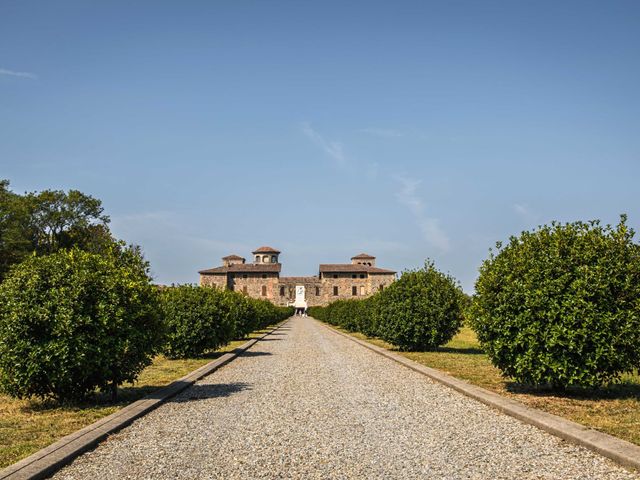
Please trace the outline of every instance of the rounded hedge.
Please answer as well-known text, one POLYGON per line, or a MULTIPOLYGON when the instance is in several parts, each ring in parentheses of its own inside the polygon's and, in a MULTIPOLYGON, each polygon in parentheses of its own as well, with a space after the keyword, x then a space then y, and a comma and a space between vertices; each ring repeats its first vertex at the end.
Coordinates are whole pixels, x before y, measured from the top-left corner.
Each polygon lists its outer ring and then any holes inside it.
POLYGON ((349 300, 337 300, 323 307, 311 307, 309 310, 309 315, 317 319, 345 329, 354 332, 360 332, 369 336, 374 336, 377 334, 376 321, 376 313, 375 308, 377 295, 361 300, 347 299, 349 300))
POLYGON ((492 361, 505 375, 522 384, 563 388, 573 386, 596 387, 616 379, 623 373, 640 367, 640 247, 633 242, 633 231, 628 229, 624 215, 616 228, 602 227, 597 221, 562 224, 556 223, 511 238, 507 246, 497 245, 497 253, 490 256, 481 267, 472 308, 472 325, 492 361))
POLYGON ((376 300, 377 334, 386 341, 405 351, 417 351, 432 350, 450 340, 460 329, 463 316, 462 311, 465 300, 463 292, 455 280, 450 276, 438 271, 432 262, 427 261, 422 269, 404 272, 400 278, 381 293, 376 300))
POLYGON ((294 312, 294 307, 283 307, 277 306, 267 300, 250 298, 240 294, 236 294, 246 301, 248 308, 248 318, 244 320, 237 330, 237 335, 240 339, 255 330, 264 328, 281 321, 292 316, 294 312))
POLYGON ((151 285, 147 272, 148 266, 136 249, 115 249, 111 254, 97 255, 78 250, 62 251, 48 256, 30 257, 13 268, 0 286, 0 388, 8 394, 19 398, 38 397, 52 397, 60 401, 82 399, 97 388, 114 392, 118 384, 135 380, 140 371, 149 364, 161 340, 162 326, 157 307, 157 290, 151 285))
POLYGON ((254 299, 237 292, 215 288, 186 285, 167 287, 160 293, 161 308, 166 328, 164 352, 168 358, 182 358, 197 357, 223 346, 235 339, 241 339, 257 329, 263 328, 292 316, 293 308, 278 307, 266 300, 254 299))
POLYGON ((217 349, 226 344, 234 337, 236 330, 236 319, 240 316, 246 316, 247 309, 238 301, 230 298, 232 292, 210 288, 205 288, 189 285, 181 285, 163 289, 160 296, 160 302, 166 330, 166 341, 164 349, 165 355, 170 358, 184 358, 200 356, 208 351, 217 349))

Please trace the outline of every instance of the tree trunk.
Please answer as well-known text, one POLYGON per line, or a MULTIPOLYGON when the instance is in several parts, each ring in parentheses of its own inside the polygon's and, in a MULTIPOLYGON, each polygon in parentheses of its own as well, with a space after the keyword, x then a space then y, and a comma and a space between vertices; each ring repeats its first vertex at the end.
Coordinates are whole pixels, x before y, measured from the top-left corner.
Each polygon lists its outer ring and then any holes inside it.
POLYGON ((111 383, 111 399, 112 403, 116 403, 118 394, 118 385, 115 379, 111 383))

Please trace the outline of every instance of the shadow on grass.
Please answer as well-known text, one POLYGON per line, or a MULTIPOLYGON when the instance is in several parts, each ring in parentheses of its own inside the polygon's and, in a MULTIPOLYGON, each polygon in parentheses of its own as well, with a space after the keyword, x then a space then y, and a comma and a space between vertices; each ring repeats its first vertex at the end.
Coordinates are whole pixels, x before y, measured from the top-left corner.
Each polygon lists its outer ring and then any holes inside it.
POLYGON ((458 347, 449 347, 443 346, 435 349, 434 352, 451 353, 457 354, 472 355, 482 355, 486 353, 482 349, 475 347, 460 348, 458 347))
POLYGON ((640 401, 640 383, 632 381, 623 380, 619 383, 612 384, 599 388, 570 387, 565 389, 555 388, 548 386, 535 387, 510 381, 505 381, 505 387, 507 391, 517 394, 525 394, 540 397, 559 397, 578 400, 615 400, 632 399, 640 401))
MULTIPOLYGON (((68 412, 79 411, 88 409, 97 410, 121 408, 143 398, 157 399, 165 395, 168 384, 159 384, 158 385, 128 386, 118 388, 118 398, 117 402, 112 402, 109 395, 101 393, 97 393, 83 401, 60 403, 52 399, 38 400, 33 400, 22 408, 25 412, 42 412, 59 410, 68 412)), ((192 384, 182 381, 176 381, 171 384, 176 393, 183 390, 188 397, 184 398, 184 392, 180 397, 168 399, 172 402, 181 402, 193 400, 228 396, 239 391, 249 388, 249 384, 241 383, 206 385, 192 384)))
POLYGON ((34 399, 28 402, 21 410, 26 413, 53 411, 57 410, 69 412, 88 410, 99 410, 117 408, 121 408, 144 397, 152 395, 159 390, 167 386, 166 384, 149 384, 151 385, 138 386, 134 385, 128 386, 120 386, 118 389, 118 396, 117 401, 112 402, 110 394, 99 392, 93 394, 82 400, 74 401, 66 401, 60 402, 52 398, 42 399, 34 399))
MULTIPOLYGON (((113 402, 110 393, 96 392, 81 400, 60 402, 52 398, 30 400, 21 409, 24 413, 52 411, 58 410, 71 412, 90 409, 97 410, 121 408, 145 397, 158 398, 156 394, 173 383, 181 384, 176 378, 167 382, 160 381, 142 385, 136 384, 123 384, 118 387, 117 401, 113 402)), ((240 355, 250 357, 267 356, 273 354, 266 352, 260 352, 248 350, 242 351, 238 348, 225 352, 210 352, 196 358, 214 361, 227 353, 236 353, 240 355)))

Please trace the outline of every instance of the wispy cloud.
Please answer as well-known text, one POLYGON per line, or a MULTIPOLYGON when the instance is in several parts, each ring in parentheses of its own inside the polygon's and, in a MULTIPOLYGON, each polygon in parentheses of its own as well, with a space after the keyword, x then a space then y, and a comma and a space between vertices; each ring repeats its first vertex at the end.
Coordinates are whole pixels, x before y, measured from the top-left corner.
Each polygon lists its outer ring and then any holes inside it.
POLYGON ((538 222, 539 216, 529 205, 520 203, 515 203, 512 207, 515 212, 524 222, 528 224, 532 224, 538 222))
POLYGON ((397 200, 403 205, 407 207, 413 216, 425 240, 431 245, 444 252, 449 251, 451 247, 449 238, 441 227, 438 219, 427 216, 425 204, 418 194, 417 189, 421 182, 421 180, 411 179, 401 175, 397 175, 393 178, 399 183, 401 188, 396 194, 397 200))
POLYGON ((303 122, 301 125, 302 132, 315 144, 319 147, 329 156, 336 161, 339 166, 344 166, 347 164, 348 160, 341 143, 336 141, 328 140, 311 126, 308 122, 303 122))
POLYGON ((34 73, 16 71, 0 68, 0 75, 19 77, 31 79, 37 79, 37 77, 34 73))
POLYGON ((376 136, 388 138, 401 137, 405 136, 405 133, 400 131, 391 129, 373 128, 365 128, 360 130, 360 132, 365 133, 376 136))

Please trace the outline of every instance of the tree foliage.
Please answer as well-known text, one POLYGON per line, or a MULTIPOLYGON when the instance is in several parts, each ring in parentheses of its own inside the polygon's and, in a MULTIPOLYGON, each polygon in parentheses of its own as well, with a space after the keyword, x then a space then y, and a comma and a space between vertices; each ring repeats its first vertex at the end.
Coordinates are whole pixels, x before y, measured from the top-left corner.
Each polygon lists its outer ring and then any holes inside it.
POLYGON ((450 276, 438 271, 432 262, 426 262, 422 269, 404 272, 400 279, 383 291, 378 300, 378 335, 385 340, 397 346, 402 350, 415 351, 432 350, 450 340, 459 330, 462 324, 465 296, 456 281, 450 276))
POLYGON ((99 200, 76 190, 65 192, 57 190, 47 190, 19 195, 9 190, 9 182, 3 179, 0 183, 0 280, 12 265, 21 261, 33 252, 39 255, 45 255, 64 249, 75 247, 95 253, 110 249, 113 240, 107 226, 110 219, 103 213, 103 208, 99 200))
POLYGON ((229 294, 225 291, 186 285, 163 289, 161 293, 162 312, 167 330, 164 352, 169 358, 182 358, 199 356, 210 350, 214 350, 226 344, 233 338, 235 327, 234 314, 240 313, 227 298, 229 294))
POLYGON ((141 370, 149 364, 161 341, 162 326, 158 310, 156 288, 149 283, 148 266, 137 249, 126 248, 121 244, 114 244, 108 253, 98 255, 74 249, 39 257, 33 255, 12 269, 0 286, 0 389, 18 398, 35 397, 52 397, 60 401, 81 399, 96 389, 115 391, 116 386, 126 381, 134 381, 141 370))
POLYGON ((403 350, 431 350, 449 341, 460 328, 463 317, 463 311, 467 298, 453 278, 438 271, 432 262, 427 262, 422 269, 404 272, 400 279, 384 290, 364 300, 340 300, 332 303, 325 307, 311 307, 310 314, 315 318, 341 327, 347 330, 361 332, 369 336, 378 336, 403 350))
POLYGON ((561 224, 556 223, 510 238, 508 245, 497 244, 497 250, 481 266, 472 309, 472 325, 492 361, 505 375, 521 383, 538 386, 547 385, 561 388, 575 386, 596 387, 616 379, 623 373, 640 367, 640 247, 633 242, 634 232, 626 224, 626 216, 622 216, 618 227, 602 226, 598 221, 561 224))
POLYGON ((292 308, 277 307, 270 302, 251 298, 237 292, 213 288, 182 285, 166 288, 161 293, 161 303, 163 316, 167 331, 164 352, 169 358, 180 358, 197 357, 223 346, 235 338, 242 338, 256 329, 265 327, 291 316, 292 308))

